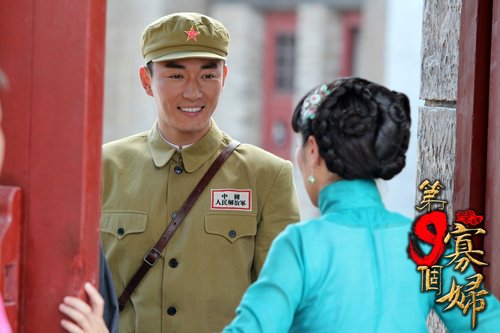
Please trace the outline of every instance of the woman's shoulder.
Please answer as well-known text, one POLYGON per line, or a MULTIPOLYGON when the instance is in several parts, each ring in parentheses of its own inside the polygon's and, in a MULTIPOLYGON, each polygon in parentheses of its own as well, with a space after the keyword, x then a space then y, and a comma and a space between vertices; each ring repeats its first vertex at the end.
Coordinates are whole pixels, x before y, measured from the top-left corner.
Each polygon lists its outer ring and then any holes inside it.
POLYGON ((399 213, 386 210, 387 209, 360 209, 355 211, 348 211, 330 212, 317 217, 307 219, 295 224, 289 225, 290 230, 298 234, 312 234, 318 237, 323 234, 339 232, 343 232, 349 229, 391 229, 395 228, 410 229, 413 223, 413 220, 399 213))
POLYGON ((319 216, 314 218, 303 220, 297 223, 289 224, 285 229, 278 237, 285 238, 291 240, 295 243, 302 243, 306 240, 307 243, 310 243, 310 239, 319 238, 323 235, 330 233, 336 227, 332 223, 327 220, 325 220, 323 216, 319 216))

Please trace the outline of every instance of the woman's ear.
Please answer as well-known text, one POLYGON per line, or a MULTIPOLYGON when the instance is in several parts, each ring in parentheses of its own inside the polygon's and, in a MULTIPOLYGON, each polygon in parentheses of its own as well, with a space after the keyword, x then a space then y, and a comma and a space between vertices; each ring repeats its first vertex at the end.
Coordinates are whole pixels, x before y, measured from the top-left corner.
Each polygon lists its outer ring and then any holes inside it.
POLYGON ((149 69, 145 66, 141 66, 139 71, 141 83, 147 95, 152 96, 153 96, 152 90, 151 87, 151 76, 149 72, 149 69))
POLYGON ((306 147, 307 147, 306 151, 307 159, 310 165, 309 165, 313 170, 320 166, 321 164, 321 157, 319 153, 319 148, 316 140, 314 136, 310 135, 307 140, 307 142, 306 147))

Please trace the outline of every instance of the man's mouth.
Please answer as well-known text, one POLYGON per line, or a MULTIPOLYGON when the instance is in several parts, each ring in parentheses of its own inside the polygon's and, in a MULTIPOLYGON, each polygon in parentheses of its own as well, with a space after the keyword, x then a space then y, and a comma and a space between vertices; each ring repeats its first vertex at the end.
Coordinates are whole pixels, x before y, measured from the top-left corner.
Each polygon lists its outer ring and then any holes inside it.
POLYGON ((200 112, 204 107, 202 106, 198 106, 200 107, 176 107, 180 110, 184 112, 193 113, 200 112))

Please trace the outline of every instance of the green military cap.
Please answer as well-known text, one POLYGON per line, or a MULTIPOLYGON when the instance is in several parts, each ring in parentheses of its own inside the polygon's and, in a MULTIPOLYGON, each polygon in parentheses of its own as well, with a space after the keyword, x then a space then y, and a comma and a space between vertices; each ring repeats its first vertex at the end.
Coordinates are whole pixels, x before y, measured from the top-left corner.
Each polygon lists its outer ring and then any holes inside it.
POLYGON ((141 46, 142 53, 146 63, 150 61, 157 62, 166 60, 170 60, 186 58, 212 58, 225 60, 228 52, 229 34, 226 28, 218 21, 208 16, 197 13, 176 13, 159 18, 147 26, 142 35, 141 46))

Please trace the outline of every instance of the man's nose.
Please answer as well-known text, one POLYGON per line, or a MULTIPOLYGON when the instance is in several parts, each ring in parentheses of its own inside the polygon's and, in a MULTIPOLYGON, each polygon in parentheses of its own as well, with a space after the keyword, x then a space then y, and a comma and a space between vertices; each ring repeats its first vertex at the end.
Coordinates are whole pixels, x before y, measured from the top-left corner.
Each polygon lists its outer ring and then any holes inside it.
POLYGON ((185 87, 183 94, 183 97, 187 99, 194 100, 201 98, 202 95, 201 90, 198 83, 194 78, 187 83, 186 89, 185 87))

